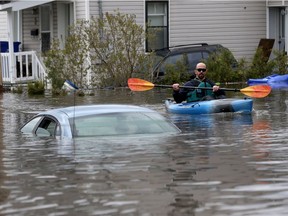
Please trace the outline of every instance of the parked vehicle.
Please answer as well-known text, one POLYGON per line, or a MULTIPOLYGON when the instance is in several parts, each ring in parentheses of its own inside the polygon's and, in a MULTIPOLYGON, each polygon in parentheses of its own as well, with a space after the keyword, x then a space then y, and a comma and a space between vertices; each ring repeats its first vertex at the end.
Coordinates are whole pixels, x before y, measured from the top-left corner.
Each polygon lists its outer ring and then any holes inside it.
POLYGON ((237 65, 237 61, 230 50, 226 48, 219 44, 198 43, 194 44, 180 45, 162 49, 155 51, 156 57, 157 58, 156 63, 153 74, 156 78, 160 78, 165 75, 166 71, 166 65, 174 65, 177 69, 177 62, 182 62, 185 66, 188 73, 194 74, 193 70, 195 69, 197 63, 207 60, 212 53, 219 53, 225 51, 231 54, 231 67, 236 69, 237 65))
POLYGON ((150 109, 138 106, 110 104, 108 105, 96 105, 76 106, 54 109, 39 113, 27 122, 20 130, 24 134, 31 134, 35 136, 45 137, 68 138, 84 137, 103 136, 124 136, 138 134, 154 134, 175 133, 179 133, 180 131, 176 126, 163 116, 157 112, 150 109))

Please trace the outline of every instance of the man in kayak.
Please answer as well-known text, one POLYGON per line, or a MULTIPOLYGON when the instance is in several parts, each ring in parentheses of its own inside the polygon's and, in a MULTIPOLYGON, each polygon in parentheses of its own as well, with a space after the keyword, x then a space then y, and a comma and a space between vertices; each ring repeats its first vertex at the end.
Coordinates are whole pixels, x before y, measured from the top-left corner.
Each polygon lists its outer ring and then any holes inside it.
POLYGON ((205 64, 201 62, 196 65, 196 67, 194 71, 196 76, 196 77, 185 83, 184 86, 206 87, 210 89, 206 90, 208 89, 195 89, 179 88, 180 85, 177 83, 173 84, 173 97, 176 102, 176 103, 180 103, 183 101, 191 102, 203 100, 209 100, 216 99, 225 98, 225 92, 219 88, 220 87, 210 80, 206 78, 206 75, 208 71, 205 64))

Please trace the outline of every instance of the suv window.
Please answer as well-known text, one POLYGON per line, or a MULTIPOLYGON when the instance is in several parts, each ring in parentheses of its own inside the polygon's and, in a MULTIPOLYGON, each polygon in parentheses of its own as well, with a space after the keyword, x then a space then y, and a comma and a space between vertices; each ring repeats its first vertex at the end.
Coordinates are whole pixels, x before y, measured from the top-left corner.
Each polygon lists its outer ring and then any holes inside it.
POLYGON ((193 71, 195 68, 197 63, 201 62, 202 61, 204 60, 202 59, 207 59, 209 55, 209 53, 205 51, 206 52, 202 52, 200 51, 198 52, 192 52, 187 54, 188 60, 188 69, 189 71, 193 71))
MULTIPOLYGON (((164 76, 165 67, 170 64, 175 65, 176 65, 178 61, 179 63, 181 62, 185 64, 186 65, 188 64, 187 57, 187 55, 185 54, 175 54, 177 55, 172 55, 167 57, 161 64, 159 68, 159 73, 164 73, 163 74, 164 76)), ((158 74, 160 75, 162 74, 158 74)))

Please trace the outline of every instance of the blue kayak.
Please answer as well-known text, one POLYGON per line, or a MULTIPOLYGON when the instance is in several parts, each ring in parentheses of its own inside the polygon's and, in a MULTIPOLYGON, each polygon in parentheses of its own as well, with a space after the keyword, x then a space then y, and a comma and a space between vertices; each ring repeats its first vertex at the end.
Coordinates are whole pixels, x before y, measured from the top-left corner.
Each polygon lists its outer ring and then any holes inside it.
POLYGON ((168 112, 178 114, 208 114, 217 113, 228 112, 247 113, 251 113, 253 108, 253 100, 249 98, 250 99, 240 99, 232 98, 228 99, 222 99, 203 101, 194 102, 186 103, 176 103, 172 100, 169 99, 165 101, 165 105, 168 112))
POLYGON ((271 75, 263 78, 257 79, 249 79, 248 81, 248 85, 252 86, 253 85, 266 84, 270 86, 274 89, 279 88, 288 88, 288 74, 283 75, 273 74, 271 75))

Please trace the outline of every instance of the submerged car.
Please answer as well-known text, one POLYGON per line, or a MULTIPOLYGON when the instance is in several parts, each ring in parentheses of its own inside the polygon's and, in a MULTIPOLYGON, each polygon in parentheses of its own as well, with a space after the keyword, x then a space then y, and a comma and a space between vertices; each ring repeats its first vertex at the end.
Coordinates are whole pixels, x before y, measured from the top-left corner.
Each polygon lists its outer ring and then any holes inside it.
POLYGON ((122 136, 140 134, 153 134, 174 133, 178 133, 181 131, 175 125, 159 113, 151 109, 133 105, 108 104, 106 105, 96 105, 74 106, 63 108, 59 108, 39 113, 22 126, 19 130, 24 134, 31 134, 35 136, 45 137, 68 138, 84 137, 103 136, 122 136))

